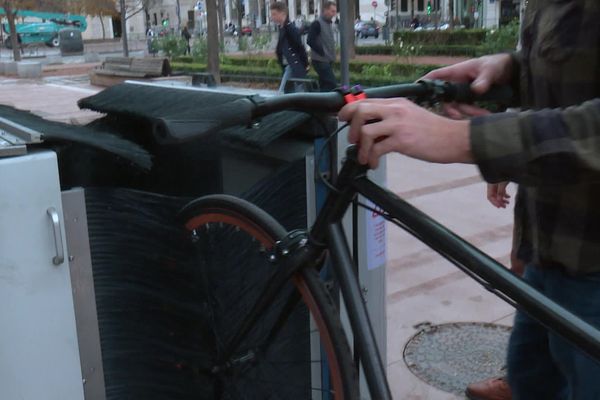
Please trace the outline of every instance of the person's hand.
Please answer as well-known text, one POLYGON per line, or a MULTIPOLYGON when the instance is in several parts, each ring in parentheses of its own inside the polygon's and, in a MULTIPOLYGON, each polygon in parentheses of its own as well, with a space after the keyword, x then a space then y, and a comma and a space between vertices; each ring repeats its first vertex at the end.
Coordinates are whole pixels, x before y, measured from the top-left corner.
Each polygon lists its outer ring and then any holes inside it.
MULTIPOLYGON (((513 72, 512 63, 512 57, 508 54, 497 54, 469 60, 456 64, 435 70, 425 75, 422 79, 438 79, 453 82, 471 82, 471 89, 478 94, 482 94, 488 91, 493 84, 507 84, 510 80, 513 72)), ((444 111, 450 118, 457 119, 462 119, 466 117, 482 115, 488 113, 486 110, 472 105, 455 103, 448 103, 444 105, 444 111)))
POLYGON ((489 202, 493 205, 498 208, 505 208, 509 204, 509 200, 511 196, 507 193, 506 189, 509 182, 501 182, 494 184, 487 184, 487 198, 489 202))
POLYGON ((394 99, 366 99, 348 104, 341 109, 338 116, 341 121, 350 121, 349 139, 350 143, 359 143, 359 149, 358 159, 361 164, 369 164, 373 169, 378 166, 379 158, 383 155, 394 151, 422 160, 441 163, 464 162, 472 162, 469 133, 469 121, 457 121, 440 116, 426 110, 404 98, 394 99))

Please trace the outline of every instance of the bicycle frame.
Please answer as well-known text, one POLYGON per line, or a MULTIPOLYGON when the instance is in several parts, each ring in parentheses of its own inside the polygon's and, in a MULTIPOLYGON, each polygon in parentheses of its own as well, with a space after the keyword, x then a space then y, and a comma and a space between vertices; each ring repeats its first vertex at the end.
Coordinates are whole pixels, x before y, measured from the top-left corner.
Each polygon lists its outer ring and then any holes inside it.
MULTIPOLYGON (((358 193, 368 199, 390 219, 444 257, 497 296, 522 310, 554 332, 568 340, 594 358, 600 361, 600 332, 590 325, 540 293, 506 268, 428 216, 390 192, 378 186, 367 178, 368 167, 358 164, 356 146, 351 146, 335 183, 305 240, 298 241, 297 231, 283 239, 273 255, 280 264, 253 308, 249 313, 217 362, 216 370, 228 365, 243 337, 250 331, 261 314, 270 304, 293 274, 303 268, 321 268, 327 250, 332 257, 332 267, 347 309, 351 328, 357 344, 355 357, 361 361, 372 398, 384 400, 392 398, 382 362, 359 286, 347 240, 340 222, 358 193)), ((295 94, 259 100, 244 99, 223 119, 230 124, 243 123, 278 110, 293 109, 321 112, 337 112, 346 102, 339 92, 316 94, 295 94)), ((382 98, 408 96, 423 100, 432 99, 464 102, 474 99, 468 84, 448 84, 436 81, 424 81, 417 84, 400 85, 371 89, 367 95, 382 98)), ((291 297, 267 337, 273 337, 287 317, 286 313, 300 296, 291 297)), ((497 98, 499 93, 504 93, 504 98, 511 98, 499 87, 495 94, 489 93, 489 99, 497 98)))
MULTIPOLYGON (((519 308, 596 359, 600 360, 600 332, 590 325, 537 291, 502 265, 396 195, 378 186, 366 177, 367 167, 358 164, 355 146, 351 146, 337 180, 334 191, 330 192, 306 240, 299 245, 295 232, 296 246, 292 249, 285 243, 283 255, 279 252, 282 264, 266 286, 265 290, 228 345, 219 363, 225 366, 245 334, 250 331, 262 312, 269 305, 292 275, 301 268, 320 268, 325 253, 328 249, 332 259, 332 269, 337 280, 347 309, 351 328, 357 343, 358 356, 361 361, 372 398, 384 400, 392 398, 385 372, 355 272, 350 250, 341 224, 341 220, 357 194, 363 195, 397 222, 407 231, 444 257, 500 298, 519 308)), ((270 337, 287 317, 285 310, 275 324, 270 337)), ((299 296, 292 296, 289 302, 296 302, 299 296)))
POLYGON ((333 259, 332 267, 337 278, 347 308, 352 330, 358 343, 359 356, 364 365, 365 376, 373 398, 386 399, 391 397, 384 370, 368 317, 353 270, 352 260, 341 225, 341 219, 357 193, 368 199, 411 234, 444 257, 500 298, 519 308, 554 332, 565 338, 595 359, 600 360, 600 331, 568 311, 533 288, 502 265, 399 197, 375 184, 366 177, 366 167, 358 165, 355 145, 348 149, 346 160, 340 173, 336 188, 341 192, 331 193, 311 232, 312 237, 319 241, 326 240, 333 259))

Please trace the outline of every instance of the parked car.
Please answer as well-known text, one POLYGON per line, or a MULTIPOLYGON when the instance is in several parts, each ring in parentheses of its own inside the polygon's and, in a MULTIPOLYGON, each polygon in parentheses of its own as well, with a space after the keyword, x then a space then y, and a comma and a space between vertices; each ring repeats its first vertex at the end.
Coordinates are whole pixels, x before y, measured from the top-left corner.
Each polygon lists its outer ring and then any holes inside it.
POLYGON ((360 21, 359 21, 355 23, 354 28, 355 33, 356 37, 359 37, 360 33, 360 32, 362 28, 365 23, 366 22, 360 21))
POLYGON ((378 39, 380 29, 379 25, 375 22, 364 22, 360 28, 359 33, 359 37, 362 38, 366 38, 372 36, 373 36, 378 39))
POLYGON ((245 35, 252 36, 252 27, 246 26, 241 28, 241 35, 243 36, 245 35))

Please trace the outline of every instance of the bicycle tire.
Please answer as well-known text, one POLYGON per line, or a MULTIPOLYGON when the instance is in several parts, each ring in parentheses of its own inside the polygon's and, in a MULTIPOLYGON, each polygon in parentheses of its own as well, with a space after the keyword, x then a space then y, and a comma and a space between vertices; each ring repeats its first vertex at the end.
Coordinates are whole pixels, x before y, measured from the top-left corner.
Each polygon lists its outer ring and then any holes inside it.
MULTIPOLYGON (((303 304, 308 309, 317 325, 323 350, 328 360, 333 397, 337 400, 353 400, 359 398, 358 377, 347 340, 332 299, 314 268, 304 268, 295 274, 292 279, 295 289, 299 292, 303 304)), ((206 227, 214 235, 214 228, 209 228, 215 224, 221 229, 233 228, 237 235, 243 233, 267 250, 273 247, 277 241, 286 235, 286 231, 275 219, 258 207, 244 200, 229 195, 210 195, 195 200, 183 208, 180 215, 187 231, 197 236, 202 227, 206 227)), ((300 398, 301 395, 291 396, 287 393, 278 397, 268 395, 270 398, 300 398)), ((228 396, 221 393, 220 398, 238 398, 234 395, 228 396)), ((222 386, 229 386, 233 382, 225 382, 222 386)), ((224 388, 232 394, 233 388, 224 388)), ((214 286, 214 282, 206 286, 214 286)), ((267 258, 267 251, 263 257, 267 258)))

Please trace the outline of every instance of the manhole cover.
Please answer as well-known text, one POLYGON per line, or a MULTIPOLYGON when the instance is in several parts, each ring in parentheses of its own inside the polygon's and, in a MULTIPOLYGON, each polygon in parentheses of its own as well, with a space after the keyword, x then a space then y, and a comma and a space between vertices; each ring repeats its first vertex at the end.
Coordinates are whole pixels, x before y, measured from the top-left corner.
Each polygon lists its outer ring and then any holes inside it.
POLYGON ((501 369, 505 366, 507 344, 511 327, 485 323, 467 323, 453 323, 437 325, 426 324, 421 327, 421 331, 414 335, 407 343, 404 350, 404 360, 409 369, 418 377, 429 384, 444 391, 463 395, 465 389, 468 384, 493 377, 500 376, 506 372, 501 369))

